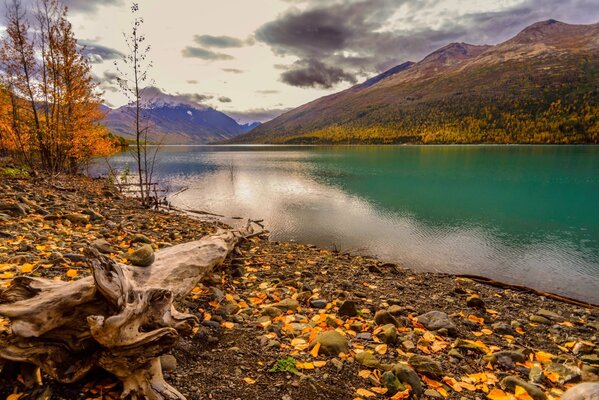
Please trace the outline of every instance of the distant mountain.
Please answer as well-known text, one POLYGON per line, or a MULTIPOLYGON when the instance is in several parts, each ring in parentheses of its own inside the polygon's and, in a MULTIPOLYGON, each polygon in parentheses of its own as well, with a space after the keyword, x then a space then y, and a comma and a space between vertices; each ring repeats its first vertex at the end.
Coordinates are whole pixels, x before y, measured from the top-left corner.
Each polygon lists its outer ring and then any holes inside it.
MULTIPOLYGON (((160 142, 166 144, 203 144, 230 139, 244 133, 248 132, 255 127, 257 123, 241 125, 224 113, 196 102, 184 96, 164 94, 159 88, 149 87, 144 90, 141 104, 142 108, 143 126, 148 126, 148 139, 153 142, 160 142)), ((133 106, 126 105, 112 110, 108 109, 107 114, 103 122, 112 132, 129 139, 134 137, 135 115, 133 106)))
POLYGON ((532 24, 513 38, 494 46, 452 43, 430 54, 417 63, 405 63, 341 92, 320 98, 283 114, 246 134, 229 141, 237 143, 599 143, 599 23, 590 25, 572 25, 553 20, 532 24))

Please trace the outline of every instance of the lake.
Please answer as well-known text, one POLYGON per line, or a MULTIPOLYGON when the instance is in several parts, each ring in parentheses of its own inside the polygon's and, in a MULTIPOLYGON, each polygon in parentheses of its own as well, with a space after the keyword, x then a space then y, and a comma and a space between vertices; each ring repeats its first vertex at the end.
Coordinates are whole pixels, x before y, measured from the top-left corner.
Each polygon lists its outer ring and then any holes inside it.
MULTIPOLYGON (((506 282, 520 284, 599 304, 599 146, 520 146, 177 146, 161 148, 156 169, 157 180, 175 191, 186 186, 190 189, 170 198, 179 207, 199 209, 231 217, 249 217, 263 220, 273 240, 290 240, 371 255, 418 270, 480 275, 506 282)), ((127 153, 113 157, 114 165, 135 164, 127 153)))

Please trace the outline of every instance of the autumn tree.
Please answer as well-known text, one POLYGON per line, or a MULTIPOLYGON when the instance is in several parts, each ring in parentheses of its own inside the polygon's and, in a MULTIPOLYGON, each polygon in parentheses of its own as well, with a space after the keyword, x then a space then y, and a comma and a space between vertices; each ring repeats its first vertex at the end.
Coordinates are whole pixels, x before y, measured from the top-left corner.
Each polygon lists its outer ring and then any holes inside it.
POLYGON ((101 99, 97 84, 93 81, 89 61, 83 56, 82 49, 77 43, 71 24, 67 18, 67 8, 56 0, 39 0, 35 14, 37 25, 34 34, 30 28, 26 12, 19 0, 13 0, 7 6, 7 30, 1 46, 0 61, 5 72, 4 79, 12 110, 12 135, 18 151, 32 163, 36 160, 42 168, 53 173, 65 171, 73 172, 93 157, 110 152, 112 147, 107 130, 98 123, 103 117, 100 109, 101 99))

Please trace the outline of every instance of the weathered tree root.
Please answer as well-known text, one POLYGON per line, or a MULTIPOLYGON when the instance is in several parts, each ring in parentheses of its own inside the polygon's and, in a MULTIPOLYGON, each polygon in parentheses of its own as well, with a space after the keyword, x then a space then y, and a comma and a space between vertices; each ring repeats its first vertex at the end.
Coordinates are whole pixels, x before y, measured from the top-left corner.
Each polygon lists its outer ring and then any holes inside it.
POLYGON ((245 237, 237 232, 221 230, 200 240, 171 247, 157 252, 155 263, 146 269, 120 264, 92 250, 88 251, 88 264, 94 275, 71 283, 28 277, 15 278, 10 287, 0 293, 0 314, 11 319, 11 333, 6 339, 0 339, 0 365, 5 361, 23 363, 34 378, 42 370, 55 380, 65 383, 76 382, 97 366, 114 374, 124 384, 123 399, 184 400, 184 396, 163 379, 159 356, 172 350, 181 335, 188 334, 198 322, 195 316, 176 311, 176 302, 185 297, 205 275, 221 264, 233 250, 240 239, 255 234, 249 228, 245 237))

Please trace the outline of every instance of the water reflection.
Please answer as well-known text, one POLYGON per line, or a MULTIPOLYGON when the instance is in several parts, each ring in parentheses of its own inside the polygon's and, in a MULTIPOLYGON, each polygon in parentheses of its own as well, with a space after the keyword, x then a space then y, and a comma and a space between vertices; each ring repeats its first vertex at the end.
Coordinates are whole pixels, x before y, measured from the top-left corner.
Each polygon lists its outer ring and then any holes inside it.
POLYGON ((463 146, 423 147, 373 147, 356 148, 332 147, 212 147, 168 148, 162 154, 159 175, 175 189, 186 186, 190 188, 171 200, 176 204, 230 216, 245 216, 265 220, 274 240, 293 240, 344 249, 359 250, 418 269, 458 273, 478 274, 592 301, 599 302, 599 247, 599 152, 594 147, 485 147, 463 146))

